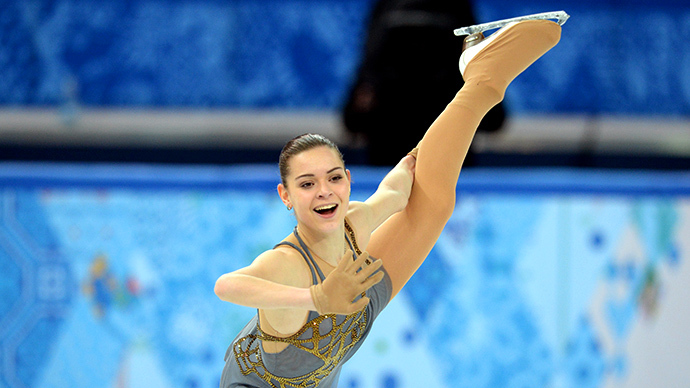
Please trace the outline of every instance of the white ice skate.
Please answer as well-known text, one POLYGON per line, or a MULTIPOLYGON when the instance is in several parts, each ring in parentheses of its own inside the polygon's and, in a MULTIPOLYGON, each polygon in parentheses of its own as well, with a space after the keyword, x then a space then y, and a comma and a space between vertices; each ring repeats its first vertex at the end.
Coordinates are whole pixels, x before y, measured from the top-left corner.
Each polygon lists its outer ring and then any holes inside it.
POLYGON ((529 20, 555 20, 559 25, 563 25, 567 21, 570 16, 563 11, 556 11, 529 15, 507 19, 465 27, 454 30, 456 36, 470 35, 464 38, 462 55, 459 62, 460 72, 464 77, 464 71, 467 65, 474 56, 485 46, 502 33, 519 22, 529 20), (485 39, 483 32, 500 28, 500 29, 485 39))
POLYGON ((511 23, 527 20, 555 20, 559 25, 563 25, 567 21, 570 16, 563 11, 557 11, 553 12, 548 12, 529 15, 480 24, 456 29, 454 31, 455 36, 471 35, 481 33, 490 30, 503 27, 511 23))

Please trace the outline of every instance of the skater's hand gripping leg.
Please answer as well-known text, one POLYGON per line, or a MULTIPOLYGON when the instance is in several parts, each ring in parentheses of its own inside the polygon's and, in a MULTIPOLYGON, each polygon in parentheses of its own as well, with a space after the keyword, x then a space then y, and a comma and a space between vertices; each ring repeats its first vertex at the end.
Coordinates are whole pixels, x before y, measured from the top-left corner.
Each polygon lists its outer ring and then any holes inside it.
POLYGON ((312 298, 319 314, 351 314, 364 308, 369 302, 369 297, 363 297, 355 302, 352 300, 383 279, 383 271, 374 274, 382 265, 381 260, 376 260, 368 265, 364 264, 370 256, 366 252, 362 253, 357 260, 353 261, 353 255, 351 251, 343 256, 337 266, 326 278, 322 283, 310 287, 312 298))

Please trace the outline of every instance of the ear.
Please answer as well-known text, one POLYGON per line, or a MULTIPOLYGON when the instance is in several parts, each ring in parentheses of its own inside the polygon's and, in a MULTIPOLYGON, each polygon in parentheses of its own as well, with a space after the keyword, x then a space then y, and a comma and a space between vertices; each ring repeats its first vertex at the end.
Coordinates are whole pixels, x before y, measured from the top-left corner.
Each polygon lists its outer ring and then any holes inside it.
POLYGON ((351 173, 349 169, 346 169, 346 175, 349 182, 349 193, 351 193, 351 188, 352 182, 351 173))
POLYGON ((289 194, 286 187, 281 183, 277 185, 277 190, 279 195, 282 201, 285 205, 286 207, 290 205, 289 194))

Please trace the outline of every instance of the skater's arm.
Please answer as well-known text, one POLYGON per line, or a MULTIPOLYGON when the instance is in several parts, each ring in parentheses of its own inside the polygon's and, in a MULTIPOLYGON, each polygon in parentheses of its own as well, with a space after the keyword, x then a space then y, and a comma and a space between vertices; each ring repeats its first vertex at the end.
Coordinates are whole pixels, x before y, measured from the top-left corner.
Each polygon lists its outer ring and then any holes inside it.
POLYGON ((406 156, 386 175, 379 185, 375 193, 363 202, 351 202, 348 218, 352 223, 357 233, 357 240, 361 248, 365 249, 371 233, 392 215, 404 209, 408 202, 414 178, 415 166, 415 159, 410 156, 406 156))
POLYGON ((251 265, 223 275, 218 278, 215 285, 214 292, 221 300, 244 306, 262 309, 290 309, 315 310, 315 306, 308 288, 310 284, 310 279, 303 276, 299 263, 279 249, 275 249, 263 253, 257 257, 251 265))

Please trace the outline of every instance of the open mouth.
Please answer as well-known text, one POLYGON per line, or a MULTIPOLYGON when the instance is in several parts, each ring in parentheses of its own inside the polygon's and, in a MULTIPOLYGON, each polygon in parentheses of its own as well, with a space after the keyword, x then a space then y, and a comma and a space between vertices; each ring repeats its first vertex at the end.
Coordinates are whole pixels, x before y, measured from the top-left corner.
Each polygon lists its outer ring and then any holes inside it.
POLYGON ((336 210, 338 205, 334 204, 328 204, 330 205, 326 205, 320 206, 315 208, 314 211, 322 215, 329 215, 333 214, 336 210))

